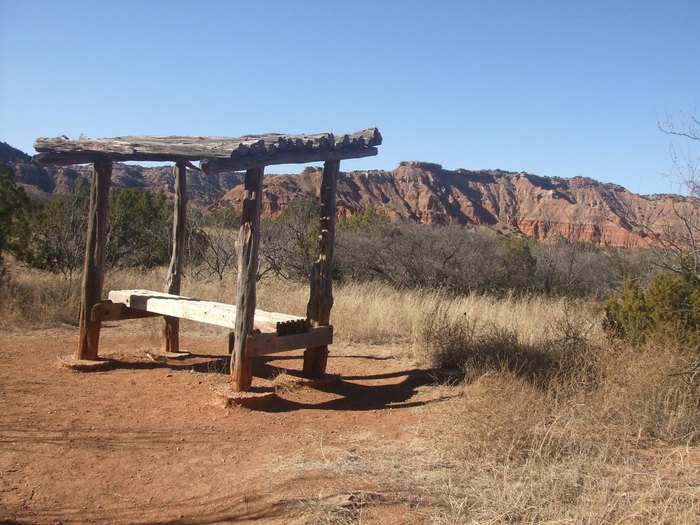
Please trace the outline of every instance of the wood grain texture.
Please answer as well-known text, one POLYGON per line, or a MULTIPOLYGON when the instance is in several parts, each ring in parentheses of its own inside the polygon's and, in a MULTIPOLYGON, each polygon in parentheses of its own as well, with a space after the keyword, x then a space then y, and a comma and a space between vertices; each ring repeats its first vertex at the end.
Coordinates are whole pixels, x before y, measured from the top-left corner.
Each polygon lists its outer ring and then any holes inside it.
MULTIPOLYGON (((185 239, 187 204, 186 162, 180 160, 174 168, 175 182, 175 195, 173 217, 171 258, 165 279, 164 290, 167 294, 179 295, 181 287, 182 275, 185 253, 185 239)), ((179 318, 167 316, 163 319, 161 343, 162 353, 175 353, 180 351, 179 344, 179 318)))
POLYGON ((256 300, 256 283, 259 259, 258 254, 260 233, 259 229, 260 221, 264 167, 256 167, 250 169, 246 172, 244 184, 245 188, 241 224, 239 231, 238 251, 237 299, 236 304, 237 312, 235 326, 235 339, 231 361, 232 387, 234 391, 245 391, 250 388, 252 380, 252 358, 245 356, 246 337, 253 331, 256 300))
POLYGON ((281 134, 249 135, 237 138, 221 137, 149 136, 129 136, 93 139, 84 137, 74 140, 64 136, 52 138, 38 138, 33 146, 40 153, 34 157, 34 162, 40 165, 61 165, 87 163, 93 162, 98 155, 116 161, 198 161, 209 159, 248 160, 241 164, 245 169, 277 163, 297 163, 338 158, 353 158, 376 154, 376 147, 382 143, 381 135, 376 127, 351 133, 336 135, 331 133, 291 135, 281 134))
POLYGON ((100 321, 92 321, 92 312, 93 306, 101 301, 104 278, 104 267, 109 188, 112 174, 112 162, 106 158, 100 157, 95 159, 93 176, 91 182, 86 249, 83 277, 81 287, 81 302, 79 314, 79 341, 75 359, 84 360, 97 360, 100 330, 100 321))
MULTIPOLYGON (((318 241, 319 257, 312 267, 310 282, 310 297, 307 307, 307 316, 313 328, 329 324, 331 311, 334 301, 332 291, 332 277, 336 213, 336 192, 340 161, 335 160, 325 162, 321 188, 321 201, 320 232, 318 241)), ((327 344, 314 347, 310 347, 305 351, 303 370, 306 377, 322 378, 325 374, 328 352, 327 344)))

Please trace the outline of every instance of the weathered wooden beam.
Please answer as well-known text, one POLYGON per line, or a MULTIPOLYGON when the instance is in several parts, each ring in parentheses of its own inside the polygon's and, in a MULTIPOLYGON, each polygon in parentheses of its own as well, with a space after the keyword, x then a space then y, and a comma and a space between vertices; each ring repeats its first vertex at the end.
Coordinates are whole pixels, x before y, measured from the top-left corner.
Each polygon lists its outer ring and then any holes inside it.
MULTIPOLYGON (((172 250, 170 263, 166 275, 164 289, 165 293, 176 295, 180 293, 184 261, 187 200, 186 188, 186 162, 182 161, 174 166, 175 184, 175 195, 172 234, 172 250)), ((163 320, 161 343, 162 353, 175 353, 180 351, 179 344, 179 318, 166 316, 163 320)))
MULTIPOLYGON (((119 303, 131 308, 160 315, 176 317, 234 329, 236 325, 237 310, 235 305, 206 301, 147 290, 114 290, 109 292, 108 299, 115 303, 119 303)), ((306 318, 281 313, 264 311, 256 309, 254 313, 254 328, 267 332, 278 330, 279 326, 294 322, 302 323, 306 318)))
POLYGON ((245 352, 246 357, 255 357, 297 349, 312 347, 319 347, 326 346, 332 343, 333 337, 333 326, 320 326, 322 327, 312 328, 308 332, 304 333, 281 336, 274 333, 248 334, 245 352))
POLYGON ((378 155, 377 147, 370 147, 353 150, 326 150, 306 152, 302 151, 279 152, 273 156, 258 156, 257 158, 239 157, 228 159, 209 158, 201 161, 200 166, 203 172, 208 175, 234 171, 241 171, 260 164, 267 166, 271 165, 290 164, 361 158, 378 155))
MULTIPOLYGON (((251 135, 235 138, 221 137, 145 136, 130 136, 94 139, 82 137, 74 141, 66 137, 38 138, 33 146, 39 153, 34 159, 35 164, 52 165, 90 163, 99 155, 115 161, 196 161, 206 159, 225 159, 246 158, 250 161, 259 162, 256 166, 265 165, 280 155, 287 154, 283 163, 308 162, 306 154, 314 153, 312 160, 331 160, 339 152, 345 152, 343 158, 353 158, 377 153, 369 151, 382 143, 382 136, 376 127, 344 135, 328 133, 309 135, 289 135, 279 134, 251 135)), ((254 166, 247 164, 246 169, 254 166)))
POLYGON ((110 301, 101 301, 93 306, 91 314, 92 321, 99 322, 134 319, 159 316, 159 314, 137 309, 131 308, 122 303, 114 303, 110 301))
POLYGON ((79 164, 89 164, 94 162, 96 155, 91 153, 41 153, 33 156, 32 161, 35 164, 39 166, 65 166, 79 164))
POLYGON ((81 289, 81 302, 79 314, 79 340, 76 358, 80 360, 96 360, 98 355, 98 349, 100 330, 100 322, 91 320, 92 310, 94 305, 101 301, 102 290, 104 279, 104 268, 108 198, 112 172, 112 164, 110 160, 101 157, 94 160, 94 175, 91 182, 87 235, 86 251, 81 289))
MULTIPOLYGON (((336 214, 336 191, 340 160, 325 162, 321 188, 320 234, 318 239, 319 257, 312 267, 310 283, 310 297, 307 307, 307 315, 312 327, 328 325, 330 320, 330 313, 333 305, 332 284, 332 277, 334 246, 336 214)), ((304 354, 303 370, 306 377, 322 378, 325 374, 328 352, 328 345, 321 345, 307 348, 304 354)))
POLYGON ((245 356, 246 337, 253 331, 256 300, 256 281, 258 269, 259 226, 260 220, 264 167, 250 168, 246 173, 244 182, 245 188, 241 225, 239 231, 238 252, 237 302, 236 300, 237 313, 235 325, 235 339, 231 361, 232 386, 234 391, 245 391, 250 388, 252 380, 252 358, 245 356))

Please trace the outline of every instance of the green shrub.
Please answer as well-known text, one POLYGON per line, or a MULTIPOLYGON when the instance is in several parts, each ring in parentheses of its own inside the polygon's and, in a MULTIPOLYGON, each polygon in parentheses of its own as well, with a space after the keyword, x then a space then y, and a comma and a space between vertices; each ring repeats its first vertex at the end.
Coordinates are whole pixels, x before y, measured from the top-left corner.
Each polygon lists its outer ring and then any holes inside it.
POLYGON ((107 233, 107 248, 106 265, 110 268, 118 267, 127 268, 149 269, 166 264, 169 260, 171 235, 172 207, 162 191, 153 192, 137 188, 125 188, 110 194, 107 233))
POLYGON ((66 277, 70 277, 83 267, 86 247, 86 239, 88 204, 89 196, 84 189, 73 194, 57 196, 45 204, 33 207, 29 220, 30 236, 21 257, 30 267, 55 273, 61 273, 66 277))
POLYGON ((3 252, 19 253, 26 243, 27 230, 25 213, 29 205, 29 201, 23 189, 16 185, 11 168, 3 163, 0 163, 0 274, 3 270, 3 252))
POLYGON ((609 331, 638 343, 642 342, 650 338, 668 343, 676 342, 686 346, 700 343, 700 288, 684 275, 673 273, 666 273, 655 276, 644 292, 635 276, 629 276, 623 284, 623 291, 620 299, 609 301, 606 307, 605 326, 609 331))
POLYGON ((700 287, 696 286, 685 276, 678 274, 666 274, 655 277, 647 288, 646 297, 656 332, 663 337, 676 339, 685 344, 691 344, 700 342, 700 287))
MULTIPOLYGON (((172 214, 171 209, 163 192, 156 192, 135 188, 113 191, 109 198, 106 238, 106 267, 111 268, 128 268, 149 269, 166 264, 169 256, 170 226, 172 214)), ((30 233, 26 245, 20 254, 23 261, 33 268, 71 276, 83 267, 85 254, 89 200, 88 187, 84 187, 72 194, 56 196, 43 205, 34 206, 28 221, 30 233)))

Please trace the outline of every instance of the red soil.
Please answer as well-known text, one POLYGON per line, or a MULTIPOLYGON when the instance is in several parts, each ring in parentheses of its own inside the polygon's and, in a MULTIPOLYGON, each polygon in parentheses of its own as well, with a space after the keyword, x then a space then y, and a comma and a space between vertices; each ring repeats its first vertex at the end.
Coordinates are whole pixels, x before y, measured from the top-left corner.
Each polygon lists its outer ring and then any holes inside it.
MULTIPOLYGON (((101 355, 115 359, 115 366, 108 371, 83 373, 60 368, 57 357, 72 353, 77 343, 77 330, 69 329, 0 335, 0 521, 15 523, 193 523, 259 522, 284 523, 298 514, 299 502, 318 502, 337 494, 375 493, 362 511, 362 522, 403 523, 422 522, 427 517, 385 487, 372 486, 371 482, 349 477, 333 467, 334 455, 328 451, 348 448, 358 432, 399 444, 415 421, 418 408, 435 395, 424 373, 408 363, 389 358, 386 350, 333 345, 328 372, 342 375, 343 380, 322 390, 305 387, 282 388, 268 407, 255 410, 240 407, 224 408, 214 391, 229 384, 225 371, 226 339, 212 336, 183 336, 183 347, 194 354, 188 359, 156 364, 144 353, 158 344, 125 323, 103 329, 101 355)), ((263 362, 256 373, 271 378, 279 367, 300 370, 299 352, 292 352, 263 362)), ((255 376, 254 385, 271 384, 255 376)))

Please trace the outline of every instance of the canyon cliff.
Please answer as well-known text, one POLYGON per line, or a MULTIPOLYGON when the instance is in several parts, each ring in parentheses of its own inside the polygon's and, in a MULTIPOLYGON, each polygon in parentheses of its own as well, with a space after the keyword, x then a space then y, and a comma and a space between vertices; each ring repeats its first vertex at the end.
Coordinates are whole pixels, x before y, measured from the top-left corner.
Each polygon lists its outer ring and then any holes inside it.
MULTIPOLYGON (((576 177, 569 179, 544 177, 522 172, 517 173, 498 170, 445 170, 439 164, 411 161, 401 163, 392 171, 381 170, 340 172, 337 193, 338 214, 345 217, 364 212, 368 207, 395 220, 406 220, 438 225, 455 224, 490 226, 541 240, 565 239, 574 242, 585 242, 600 246, 644 247, 654 243, 648 232, 660 232, 665 226, 679 223, 677 216, 697 211, 699 203, 678 195, 639 196, 618 185, 598 182, 590 178, 576 177)), ((41 168, 31 164, 31 157, 4 143, 0 143, 0 159, 12 166, 18 183, 26 188, 31 196, 39 200, 58 194, 65 194, 88 182, 91 171, 89 166, 41 168)), ((240 205, 243 197, 243 173, 225 173, 218 175, 207 175, 191 169, 188 173, 188 195, 196 204, 207 206, 240 205)), ((320 168, 307 167, 298 175, 271 175, 264 178, 263 213, 274 215, 281 212, 292 199, 305 193, 318 193, 322 173, 320 168)), ((112 183, 114 187, 133 187, 164 191, 170 197, 174 193, 174 175, 171 167, 147 167, 115 163, 112 183)))
MULTIPOLYGON (((657 230, 674 219, 676 211, 683 213, 691 209, 691 201, 676 195, 639 196, 618 185, 601 183, 589 178, 577 177, 569 179, 542 177, 522 172, 516 173, 497 170, 446 170, 437 164, 422 162, 403 162, 391 172, 382 170, 342 172, 338 181, 337 200, 339 216, 348 216, 363 212, 369 205, 375 211, 396 220, 409 220, 432 224, 470 224, 503 227, 540 240, 562 238, 574 242, 585 242, 600 246, 640 247, 649 245, 648 230, 657 230)), ((297 195, 316 191, 320 184, 321 170, 307 168, 299 175, 281 175, 265 177, 263 206, 266 214, 277 214, 297 195)), ((243 186, 238 184, 217 201, 216 205, 227 203, 239 204, 243 196, 243 186)))

